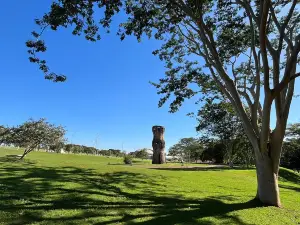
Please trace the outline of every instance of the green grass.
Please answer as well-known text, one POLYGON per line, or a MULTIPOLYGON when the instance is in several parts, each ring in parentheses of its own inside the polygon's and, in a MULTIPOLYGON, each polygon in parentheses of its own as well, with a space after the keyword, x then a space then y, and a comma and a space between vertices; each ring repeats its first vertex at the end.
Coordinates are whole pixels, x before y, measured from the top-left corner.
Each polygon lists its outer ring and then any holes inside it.
POLYGON ((0 224, 65 224, 69 225, 78 224, 82 225, 89 224, 105 225, 110 224, 147 224, 151 225, 200 224, 300 224, 300 176, 283 168, 280 173, 281 200, 284 208, 262 207, 258 201, 252 201, 256 191, 256 178, 254 170, 239 169, 201 168, 182 167, 178 164, 169 164, 161 166, 153 166, 146 160, 137 162, 131 166, 121 164, 123 159, 91 156, 65 155, 52 153, 34 152, 30 153, 24 162, 12 162, 3 156, 10 154, 20 154, 15 150, 8 150, 0 148, 0 224))

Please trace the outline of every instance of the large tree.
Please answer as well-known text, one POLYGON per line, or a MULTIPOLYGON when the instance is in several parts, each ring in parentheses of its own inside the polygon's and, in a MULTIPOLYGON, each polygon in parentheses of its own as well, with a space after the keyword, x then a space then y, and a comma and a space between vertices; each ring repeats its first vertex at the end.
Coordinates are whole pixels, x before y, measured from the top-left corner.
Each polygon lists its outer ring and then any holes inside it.
POLYGON ((50 71, 45 60, 39 58, 38 53, 46 50, 45 43, 39 37, 48 27, 54 31, 61 27, 71 27, 74 35, 84 34, 86 40, 95 41, 100 39, 99 26, 108 29, 114 15, 121 11, 125 12, 127 16, 118 33, 122 40, 128 35, 135 35, 139 41, 144 35, 155 38, 163 42, 162 48, 153 52, 166 62, 166 76, 156 85, 160 93, 165 95, 160 102, 161 106, 170 96, 175 95, 175 99, 171 105, 171 111, 176 111, 185 98, 189 98, 201 92, 208 96, 220 93, 230 101, 243 124, 244 129, 255 152, 258 184, 257 197, 264 203, 276 206, 280 206, 278 182, 279 160, 296 79, 300 74, 297 70, 297 62, 299 58, 300 45, 298 1, 272 0, 258 0, 254 1, 244 0, 112 0, 54 0, 49 11, 40 19, 35 22, 41 27, 41 31, 32 33, 35 39, 27 42, 31 62, 37 63, 47 79, 58 81, 64 81, 66 77, 62 75, 58 75, 50 71), (276 126, 274 130, 270 130, 270 116, 273 103, 275 104, 276 118, 276 126), (251 108, 250 117, 246 112, 245 108, 251 108), (262 121, 261 127, 257 124, 259 116, 262 121), (104 17, 96 22, 100 12, 104 17))

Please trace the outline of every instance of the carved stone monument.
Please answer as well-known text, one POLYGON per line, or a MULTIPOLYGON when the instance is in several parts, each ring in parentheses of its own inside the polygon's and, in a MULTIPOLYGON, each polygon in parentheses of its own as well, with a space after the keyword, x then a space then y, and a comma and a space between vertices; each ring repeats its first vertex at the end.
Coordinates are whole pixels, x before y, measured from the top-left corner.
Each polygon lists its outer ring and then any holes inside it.
POLYGON ((161 164, 165 163, 165 154, 164 149, 165 151, 165 145, 164 136, 165 128, 162 126, 154 126, 152 127, 153 137, 152 145, 153 149, 153 153, 152 164, 161 164))

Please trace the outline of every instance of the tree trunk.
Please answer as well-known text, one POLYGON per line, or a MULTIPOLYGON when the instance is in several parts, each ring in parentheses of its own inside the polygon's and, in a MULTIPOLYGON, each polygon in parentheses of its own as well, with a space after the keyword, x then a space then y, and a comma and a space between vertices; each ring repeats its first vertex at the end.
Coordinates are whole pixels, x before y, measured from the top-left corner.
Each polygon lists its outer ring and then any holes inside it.
POLYGON ((260 157, 256 157, 256 162, 257 182, 258 186, 256 198, 257 198, 263 203, 267 205, 270 205, 280 207, 281 205, 279 193, 278 180, 278 170, 274 171, 273 163, 271 158, 269 157, 268 153, 262 153, 260 157))
POLYGON ((230 168, 233 168, 233 142, 235 141, 229 141, 228 148, 228 159, 230 168))
POLYGON ((22 160, 26 155, 27 154, 26 149, 23 154, 20 158, 19 160, 22 160))
POLYGON ((22 160, 27 154, 33 150, 34 149, 25 149, 23 154, 20 158, 19 160, 22 160))

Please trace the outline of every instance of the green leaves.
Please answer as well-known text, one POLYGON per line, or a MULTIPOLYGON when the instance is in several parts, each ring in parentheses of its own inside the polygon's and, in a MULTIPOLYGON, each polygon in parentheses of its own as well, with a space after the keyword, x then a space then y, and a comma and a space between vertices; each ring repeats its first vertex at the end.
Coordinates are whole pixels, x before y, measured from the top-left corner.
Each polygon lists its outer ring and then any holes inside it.
POLYGON ((245 134, 244 133, 241 121, 237 116, 234 111, 230 103, 226 102, 222 102, 216 103, 208 102, 198 111, 197 120, 198 122, 197 131, 202 133, 204 135, 220 138, 218 139, 223 140, 228 140, 237 138, 237 136, 241 136, 245 134))
POLYGON ((42 119, 36 120, 31 119, 16 127, 9 128, 9 134, 6 139, 6 143, 13 144, 16 146, 24 147, 29 149, 33 149, 41 146, 48 147, 64 141, 65 130, 63 127, 48 123, 46 119, 42 119))
POLYGON ((199 159, 203 151, 203 147, 201 143, 197 139, 193 138, 182 138, 178 143, 172 146, 169 150, 169 155, 172 156, 177 157, 184 160, 188 160, 192 159, 196 160, 199 159))
POLYGON ((286 132, 286 137, 290 138, 299 139, 300 137, 300 123, 293 123, 295 124, 290 124, 287 129, 286 132))

